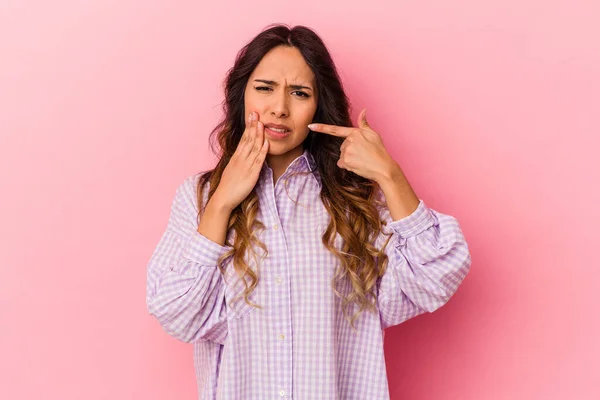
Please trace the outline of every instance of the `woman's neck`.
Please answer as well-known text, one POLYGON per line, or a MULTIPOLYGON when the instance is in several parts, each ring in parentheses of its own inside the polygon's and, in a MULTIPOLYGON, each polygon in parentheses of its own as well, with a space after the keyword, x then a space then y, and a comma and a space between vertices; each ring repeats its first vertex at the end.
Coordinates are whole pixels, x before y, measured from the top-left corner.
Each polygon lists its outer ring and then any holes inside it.
POLYGON ((301 145, 283 154, 279 155, 275 155, 267 154, 266 159, 267 165, 272 169, 273 173, 273 183, 276 184, 277 180, 282 176, 290 164, 303 153, 304 149, 301 145))

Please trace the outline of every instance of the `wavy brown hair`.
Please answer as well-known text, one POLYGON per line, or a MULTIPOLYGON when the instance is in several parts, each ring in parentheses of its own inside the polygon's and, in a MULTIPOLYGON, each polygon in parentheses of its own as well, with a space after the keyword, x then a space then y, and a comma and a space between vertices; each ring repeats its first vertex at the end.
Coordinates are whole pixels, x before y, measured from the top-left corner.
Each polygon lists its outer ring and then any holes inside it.
MULTIPOLYGON (((381 203, 377 183, 336 166, 343 138, 327 135, 317 135, 311 130, 302 145, 313 155, 322 184, 320 197, 330 217, 329 223, 322 237, 323 245, 339 259, 340 264, 332 280, 332 289, 342 300, 342 307, 344 314, 354 329, 354 321, 364 309, 377 312, 376 305, 379 278, 383 276, 388 261, 384 251, 388 238, 380 250, 375 247, 375 240, 381 232, 385 222, 381 220, 378 207, 381 203), (360 308, 350 319, 346 309, 351 302, 360 308), (341 250, 334 247, 334 241, 338 234, 341 238, 341 250), (342 286, 351 290, 341 290, 342 286)), ((251 74, 265 54, 277 46, 291 46, 298 49, 316 77, 318 100, 313 122, 344 126, 352 126, 350 115, 350 104, 331 56, 324 43, 314 31, 304 26, 290 27, 278 24, 267 27, 241 49, 238 53, 233 66, 228 72, 224 84, 225 98, 222 104, 223 118, 210 134, 211 149, 219 158, 217 165, 212 169, 203 173, 198 183, 197 192, 199 208, 198 219, 206 206, 203 200, 204 186, 209 183, 208 202, 218 186, 223 172, 235 151, 245 128, 244 92, 247 82, 251 74)), ((242 294, 245 302, 255 307, 262 307, 251 303, 247 297, 255 288, 258 282, 258 270, 253 270, 245 260, 246 252, 252 252, 257 258, 256 246, 268 253, 266 246, 257 239, 257 231, 265 228, 263 223, 257 219, 259 200, 255 188, 231 213, 228 225, 228 232, 232 231, 233 243, 225 242, 233 248, 219 258, 219 268, 225 276, 224 264, 233 258, 234 269, 246 288, 242 294)))

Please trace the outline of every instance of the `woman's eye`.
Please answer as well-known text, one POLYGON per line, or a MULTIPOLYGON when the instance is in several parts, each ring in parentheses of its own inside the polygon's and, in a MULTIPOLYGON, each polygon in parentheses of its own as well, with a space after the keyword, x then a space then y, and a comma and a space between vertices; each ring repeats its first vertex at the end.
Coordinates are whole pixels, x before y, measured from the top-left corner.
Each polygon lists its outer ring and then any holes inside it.
MULTIPOLYGON (((256 87, 254 88, 258 91, 272 91, 272 88, 264 86, 258 86, 260 87, 256 87)), ((291 93, 297 93, 299 97, 307 98, 311 96, 306 93, 301 91, 295 91, 291 93)))
POLYGON ((296 91, 293 93, 297 93, 300 94, 300 97, 304 97, 308 98, 310 96, 306 93, 301 91, 296 91))

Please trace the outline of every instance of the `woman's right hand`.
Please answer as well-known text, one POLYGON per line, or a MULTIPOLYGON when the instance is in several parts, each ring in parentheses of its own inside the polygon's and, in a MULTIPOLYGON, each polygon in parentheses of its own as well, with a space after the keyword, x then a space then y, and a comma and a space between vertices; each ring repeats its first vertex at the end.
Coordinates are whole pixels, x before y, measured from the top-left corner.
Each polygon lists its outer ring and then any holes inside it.
POLYGON ((258 120, 258 113, 252 112, 250 114, 246 128, 234 153, 224 170, 219 184, 212 197, 216 203, 230 211, 239 205, 251 192, 257 183, 263 163, 268 152, 269 143, 265 136, 264 129, 264 124, 258 120))

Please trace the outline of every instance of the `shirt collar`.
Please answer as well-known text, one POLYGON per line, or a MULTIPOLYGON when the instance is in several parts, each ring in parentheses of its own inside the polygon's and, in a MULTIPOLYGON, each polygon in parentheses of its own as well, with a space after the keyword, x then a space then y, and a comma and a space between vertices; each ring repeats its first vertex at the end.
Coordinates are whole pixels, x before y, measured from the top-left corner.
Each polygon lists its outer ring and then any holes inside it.
MULTIPOLYGON (((308 149, 304 149, 303 153, 291 162, 286 171, 283 175, 288 175, 288 173, 303 172, 308 172, 313 170, 312 174, 313 178, 319 187, 321 189, 321 184, 320 175, 316 169, 316 162, 313 156, 308 149)), ((265 161, 262 167, 261 176, 266 177, 268 171, 270 168, 265 161)))

